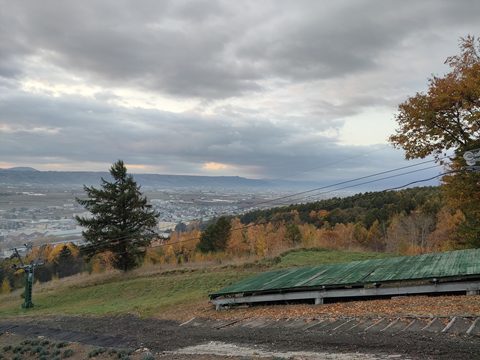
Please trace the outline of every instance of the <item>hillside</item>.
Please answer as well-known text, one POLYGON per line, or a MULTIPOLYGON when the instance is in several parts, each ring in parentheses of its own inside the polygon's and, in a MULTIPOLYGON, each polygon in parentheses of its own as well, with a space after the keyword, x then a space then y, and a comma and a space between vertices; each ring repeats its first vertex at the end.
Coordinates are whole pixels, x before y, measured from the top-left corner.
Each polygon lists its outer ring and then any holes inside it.
POLYGON ((386 223, 396 214, 409 214, 416 209, 427 214, 436 214, 442 205, 442 197, 439 187, 417 187, 396 191, 386 191, 361 193, 346 197, 335 197, 318 201, 254 211, 245 214, 240 218, 243 224, 261 221, 291 221, 296 212, 300 221, 321 227, 326 223, 333 225, 340 223, 360 223, 366 227, 370 227, 375 220, 386 223), (325 212, 320 216, 312 216, 316 212, 325 212))
MULTIPOLYGON (((318 183, 296 181, 265 179, 253 179, 236 176, 204 176, 182 175, 150 174, 133 174, 136 181, 144 187, 185 188, 227 188, 232 189, 253 188, 264 189, 279 188, 290 189, 301 188, 301 189, 318 186, 318 183)), ((59 186, 77 187, 85 185, 96 185, 100 184, 101 178, 110 179, 110 174, 106 172, 82 171, 40 171, 33 168, 25 167, 16 167, 18 168, 0 169, 0 184, 13 185, 26 185, 59 186)))
MULTIPOLYGON (((115 272, 89 275, 85 274, 35 285, 34 300, 35 308, 27 312, 30 315, 66 314, 100 315, 134 313, 142 316, 171 317, 181 316, 207 306, 208 294, 236 281, 265 270, 285 267, 353 261, 389 256, 388 254, 325 250, 299 250, 289 251, 276 258, 263 260, 255 263, 233 266, 218 266, 197 268, 185 267, 169 271, 160 267, 144 268, 126 274, 115 272), (177 307, 181 305, 183 309, 179 315, 177 307)), ((0 295, 0 317, 27 314, 21 307, 20 290, 7 295, 0 295)))
POLYGON ((254 263, 196 268, 181 268, 170 270, 158 267, 140 269, 127 274, 113 272, 90 275, 85 274, 35 285, 34 292, 35 307, 27 311, 21 309, 20 291, 5 295, 0 295, 0 318, 6 320, 25 316, 43 319, 49 316, 87 316, 103 317, 108 316, 134 315, 145 318, 168 319, 183 322, 193 317, 238 320, 250 318, 271 318, 276 319, 293 317, 307 319, 323 316, 364 316, 408 316, 452 316, 456 314, 478 316, 480 312, 476 298, 471 296, 417 297, 408 297, 391 300, 358 301, 352 302, 327 304, 320 306, 307 305, 259 306, 244 308, 239 307, 228 311, 217 312, 208 301, 208 294, 222 287, 262 271, 285 267, 343 262, 384 257, 390 255, 379 253, 365 253, 318 249, 314 250, 297 250, 286 252, 279 257, 254 263))
MULTIPOLYGON (((95 185, 99 184, 101 178, 110 179, 110 174, 106 172, 74 171, 39 171, 32 168, 13 168, 9 169, 0 169, 0 184, 9 184, 20 185, 24 184, 45 185, 66 185, 70 186, 95 185)), ((198 176, 176 175, 146 174, 135 174, 134 176, 137 181, 144 186, 173 187, 257 187, 272 185, 268 181, 251 179, 234 176, 198 176)))

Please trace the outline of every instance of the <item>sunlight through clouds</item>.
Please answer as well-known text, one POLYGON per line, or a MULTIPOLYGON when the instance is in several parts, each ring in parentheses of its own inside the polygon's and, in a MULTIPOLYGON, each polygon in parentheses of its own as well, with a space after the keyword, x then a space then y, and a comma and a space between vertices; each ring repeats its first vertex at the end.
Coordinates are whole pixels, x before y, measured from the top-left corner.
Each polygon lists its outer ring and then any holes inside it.
POLYGON ((207 162, 202 165, 202 169, 207 170, 216 171, 221 170, 225 170, 231 168, 231 166, 230 165, 214 162, 207 162))

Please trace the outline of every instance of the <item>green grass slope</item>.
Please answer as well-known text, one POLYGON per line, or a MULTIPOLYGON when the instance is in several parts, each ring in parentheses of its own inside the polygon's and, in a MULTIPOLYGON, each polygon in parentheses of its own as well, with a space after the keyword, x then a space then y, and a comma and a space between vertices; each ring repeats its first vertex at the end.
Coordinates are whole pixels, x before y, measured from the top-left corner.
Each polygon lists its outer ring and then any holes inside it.
POLYGON ((388 254, 339 251, 319 249, 289 251, 274 259, 260 261, 254 264, 209 268, 198 270, 182 270, 153 274, 117 274, 95 278, 84 277, 75 281, 66 279, 37 286, 34 295, 35 308, 26 310, 20 308, 22 301, 18 292, 7 295, 0 295, 0 318, 25 315, 57 315, 61 314, 80 315, 110 315, 131 313, 146 317, 170 317, 180 308, 193 310, 198 305, 207 303, 209 294, 246 277, 268 269, 288 267, 313 265, 369 259, 389 256, 388 254))

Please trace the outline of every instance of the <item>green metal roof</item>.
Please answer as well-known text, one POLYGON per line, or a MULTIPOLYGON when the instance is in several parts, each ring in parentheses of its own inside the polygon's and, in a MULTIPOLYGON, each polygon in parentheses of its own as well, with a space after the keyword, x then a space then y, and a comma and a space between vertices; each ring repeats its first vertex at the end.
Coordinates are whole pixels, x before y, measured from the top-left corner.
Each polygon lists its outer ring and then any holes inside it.
POLYGON ((226 287, 215 293, 211 294, 211 298, 241 293, 279 292, 285 290, 295 290, 328 287, 340 287, 400 281, 426 280, 435 278, 440 279, 444 278, 480 276, 480 249, 465 250, 409 256, 361 261, 346 263, 277 270, 263 273, 257 275, 226 287))

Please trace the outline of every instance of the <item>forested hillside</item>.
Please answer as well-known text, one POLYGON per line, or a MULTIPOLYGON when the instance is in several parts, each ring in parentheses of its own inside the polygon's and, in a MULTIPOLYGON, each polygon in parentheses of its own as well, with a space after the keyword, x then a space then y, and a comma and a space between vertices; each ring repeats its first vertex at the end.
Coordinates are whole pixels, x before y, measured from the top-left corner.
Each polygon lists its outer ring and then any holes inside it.
POLYGON ((204 231, 174 232, 168 242, 157 250, 149 253, 159 257, 153 261, 167 262, 182 262, 253 256, 261 258, 275 255, 287 249, 298 247, 307 248, 320 248, 386 252, 398 254, 417 254, 426 252, 439 251, 475 246, 458 235, 465 218, 460 210, 447 206, 440 187, 421 187, 398 191, 372 192, 341 198, 337 197, 316 202, 279 207, 249 212, 239 217, 212 221, 204 231), (218 235, 229 233, 228 237, 218 235))
POLYGON ((241 217, 241 222, 245 224, 262 221, 277 221, 281 220, 288 221, 292 220, 297 215, 302 222, 312 224, 317 226, 334 225, 338 223, 360 223, 366 227, 371 227, 375 220, 385 224, 396 214, 402 214, 409 215, 412 211, 417 210, 430 215, 435 215, 443 205, 439 187, 419 187, 400 191, 372 192, 363 193, 341 198, 337 197, 315 202, 254 211, 247 213, 241 217))
MULTIPOLYGON (((179 231, 173 232, 168 240, 156 239, 146 251, 142 266, 175 266, 187 263, 217 264, 227 261, 262 261, 266 258, 272 259, 286 251, 297 248, 384 252, 394 254, 415 254, 473 246, 457 234, 465 218, 461 211, 447 206, 439 187, 422 187, 396 191, 364 193, 342 198, 338 197, 310 203, 293 205, 249 212, 239 217, 223 217, 206 223, 196 222, 184 227, 178 226, 179 231)), ((58 277, 65 277, 84 270, 96 273, 114 268, 114 254, 108 251, 100 252, 88 260, 76 245, 38 246, 27 256, 27 261, 37 258, 45 259, 45 263, 36 274, 36 278, 42 282, 58 277)), ((6 259, 0 265, 0 281, 5 292, 22 286, 22 277, 10 267, 17 259, 6 259)))

